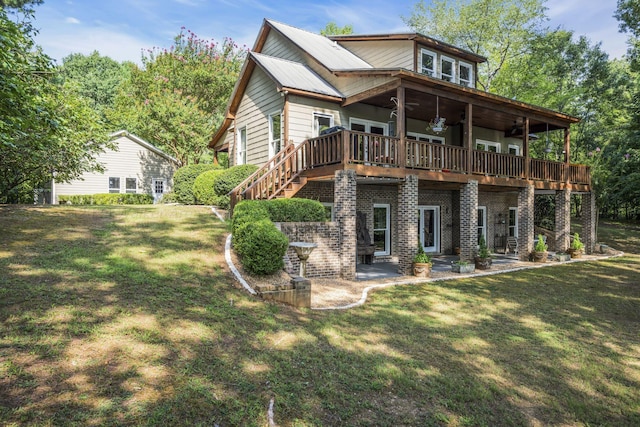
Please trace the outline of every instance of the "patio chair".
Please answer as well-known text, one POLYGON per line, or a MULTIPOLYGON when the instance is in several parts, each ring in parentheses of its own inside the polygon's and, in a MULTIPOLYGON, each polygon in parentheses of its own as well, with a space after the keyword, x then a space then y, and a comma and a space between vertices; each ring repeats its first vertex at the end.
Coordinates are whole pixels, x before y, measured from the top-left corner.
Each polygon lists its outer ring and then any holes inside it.
POLYGON ((516 237, 510 236, 508 238, 507 236, 507 241, 505 253, 509 253, 511 250, 516 255, 518 255, 518 242, 516 237))

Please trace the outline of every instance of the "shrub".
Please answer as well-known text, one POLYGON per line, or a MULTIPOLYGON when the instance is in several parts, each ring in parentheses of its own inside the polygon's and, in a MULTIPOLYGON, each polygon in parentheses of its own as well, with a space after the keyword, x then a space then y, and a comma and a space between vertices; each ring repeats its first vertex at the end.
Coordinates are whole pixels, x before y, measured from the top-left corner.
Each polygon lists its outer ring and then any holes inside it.
POLYGON ((306 199, 295 198, 291 199, 274 199, 267 202, 266 207, 269 212, 270 219, 275 222, 324 222, 326 218, 324 206, 318 201, 306 199))
POLYGON ((193 165, 189 165, 179 168, 175 173, 173 179, 174 183, 173 190, 176 195, 176 201, 180 203, 189 204, 195 204, 195 198, 193 194, 193 186, 196 179, 200 174, 209 170, 218 169, 219 167, 212 164, 195 164, 193 165))
POLYGON ((584 249, 584 245, 581 241, 578 233, 575 233, 573 239, 571 243, 570 248, 575 251, 580 251, 584 249))
POLYGON ((251 274, 262 275, 273 274, 284 267, 283 257, 286 252, 288 245, 288 240, 286 236, 278 230, 270 220, 265 218, 254 222, 248 222, 241 225, 237 230, 237 238, 234 242, 234 246, 240 257, 244 268, 251 274))
POLYGON ((257 170, 258 166, 246 164, 248 165, 237 165, 223 171, 223 173, 216 177, 214 185, 214 191, 217 197, 218 206, 225 209, 229 208, 229 198, 228 193, 230 192, 238 185, 257 170))
POLYGON ((269 219, 269 213, 265 205, 265 202, 260 200, 245 200, 237 204, 233 210, 232 225, 232 233, 234 237, 234 243, 236 238, 236 231, 241 225, 262 219, 269 219))
POLYGON ((58 202, 61 204, 86 205, 123 205, 128 204, 132 205, 151 204, 153 203, 153 196, 146 194, 120 193, 104 193, 106 194, 83 195, 58 195, 58 202))
POLYGON ((196 204, 217 205, 217 197, 214 191, 214 185, 216 177, 225 172, 223 170, 217 169, 213 169, 204 172, 197 176, 193 185, 193 193, 196 204))
POLYGON ((175 192, 173 191, 171 191, 171 192, 163 194, 162 199, 161 197, 160 203, 167 203, 165 204, 172 203, 177 203, 177 197, 175 192))

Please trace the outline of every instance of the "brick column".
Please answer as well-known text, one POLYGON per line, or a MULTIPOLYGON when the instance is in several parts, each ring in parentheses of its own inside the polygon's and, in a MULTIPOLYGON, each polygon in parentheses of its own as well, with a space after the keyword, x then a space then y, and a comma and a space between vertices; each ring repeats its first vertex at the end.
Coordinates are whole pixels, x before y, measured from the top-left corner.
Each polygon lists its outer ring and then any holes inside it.
POLYGON ((555 199, 555 229, 554 248, 556 252, 564 251, 569 247, 570 225, 570 201, 571 191, 568 189, 564 189, 556 192, 555 199))
POLYGON ((405 275, 411 275, 413 259, 417 251, 419 239, 418 232, 418 178, 414 175, 407 175, 405 181, 400 183, 398 189, 398 202, 397 225, 398 234, 397 238, 398 266, 398 273, 405 275))
POLYGON ((474 180, 470 180, 467 184, 463 185, 460 191, 460 260, 472 260, 476 252, 478 238, 477 227, 478 191, 478 181, 474 180))
POLYGON ((518 195, 518 242, 519 258, 524 261, 528 261, 530 253, 533 251, 534 233, 534 194, 535 194, 533 185, 528 185, 528 186, 520 189, 518 195))
POLYGON ((585 247, 585 253, 592 254, 594 249, 597 238, 596 231, 597 211, 595 201, 595 194, 591 193, 586 193, 582 195, 582 232, 580 237, 585 247))
POLYGON ((355 280, 356 276, 356 248, 357 244, 356 227, 356 175, 355 171, 349 170, 337 170, 335 174, 334 199, 335 219, 338 224, 340 231, 340 274, 342 278, 349 280, 355 280))

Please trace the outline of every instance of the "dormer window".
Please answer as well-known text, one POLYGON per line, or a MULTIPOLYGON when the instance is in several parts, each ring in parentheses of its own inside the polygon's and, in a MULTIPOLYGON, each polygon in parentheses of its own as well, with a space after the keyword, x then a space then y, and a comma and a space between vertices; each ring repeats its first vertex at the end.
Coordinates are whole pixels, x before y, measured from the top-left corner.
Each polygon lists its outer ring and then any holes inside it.
POLYGON ((469 63, 459 62, 459 84, 465 86, 470 87, 474 87, 473 67, 469 63))
POLYGON ((443 56, 441 58, 441 79, 447 81, 456 83, 455 74, 455 62, 453 59, 443 56))
POLYGON ((421 49, 420 54, 420 61, 419 68, 420 72, 427 75, 431 77, 436 77, 436 66, 437 62, 436 57, 437 57, 435 52, 430 51, 426 49, 421 49))

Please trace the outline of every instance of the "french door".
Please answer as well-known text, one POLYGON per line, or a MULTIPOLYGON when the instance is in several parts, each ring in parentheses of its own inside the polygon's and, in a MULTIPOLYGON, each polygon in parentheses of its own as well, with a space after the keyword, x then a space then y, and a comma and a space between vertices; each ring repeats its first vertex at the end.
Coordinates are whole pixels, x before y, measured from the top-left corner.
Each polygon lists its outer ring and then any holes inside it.
POLYGON ((418 227, 419 233, 419 240, 425 252, 440 252, 440 206, 419 206, 419 223, 418 227))

